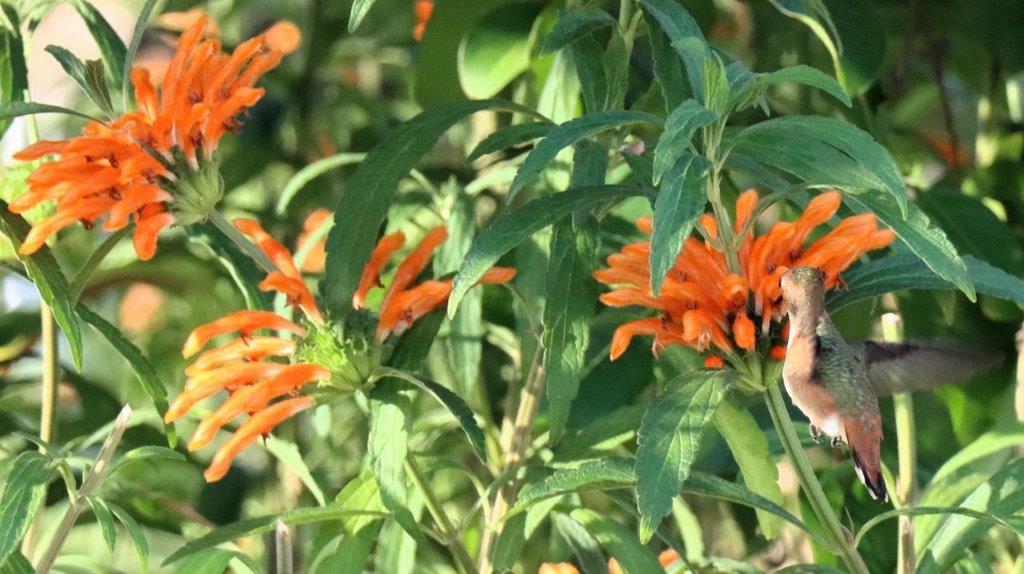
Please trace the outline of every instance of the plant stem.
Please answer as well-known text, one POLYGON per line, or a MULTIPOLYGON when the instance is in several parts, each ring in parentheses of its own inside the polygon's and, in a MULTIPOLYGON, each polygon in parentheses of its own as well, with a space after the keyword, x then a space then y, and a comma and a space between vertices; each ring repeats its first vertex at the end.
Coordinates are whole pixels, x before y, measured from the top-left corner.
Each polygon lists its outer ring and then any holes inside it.
POLYGON ((851 542, 846 529, 842 526, 825 495, 816 477, 797 436, 776 379, 772 381, 766 381, 766 402, 777 432, 788 455, 794 466, 805 494, 819 521, 825 529, 827 538, 834 546, 831 551, 836 552, 843 561, 850 572, 857 574, 868 574, 869 572, 862 558, 851 542))
POLYGON ((276 574, 292 574, 294 571, 293 546, 293 535, 290 527, 279 519, 276 524, 275 533, 275 552, 276 574))
POLYGON ((277 271, 276 265, 255 245, 231 224, 224 217, 219 211, 214 210, 209 215, 208 220, 246 254, 248 255, 267 272, 277 271))
POLYGON ((439 500, 415 460, 414 456, 410 453, 407 457, 405 463, 406 468, 414 484, 424 496, 424 504, 436 523, 455 559, 460 571, 464 574, 475 574, 477 570, 470 555, 459 537, 458 532, 453 523, 443 508, 439 500))
POLYGON ((85 478, 77 496, 72 500, 44 554, 36 566, 36 573, 45 574, 50 571, 71 529, 88 504, 87 499, 99 486, 108 469, 113 456, 127 427, 133 413, 130 406, 125 405, 120 412, 110 433, 101 448, 94 464, 85 478))
MULTIPOLYGON (((522 465, 531 441, 533 425, 540 399, 545 387, 546 380, 542 367, 543 349, 539 347, 533 358, 527 379, 521 391, 519 401, 512 421, 507 414, 503 425, 500 446, 505 455, 501 476, 513 475, 522 465)), ((485 513, 483 530, 478 561, 480 574, 490 574, 493 570, 492 557, 493 547, 501 530, 505 515, 514 503, 518 492, 519 482, 514 476, 504 487, 499 490, 489 513, 485 513)))
POLYGON ((98 248, 94 251, 83 265, 74 280, 71 286, 71 292, 74 302, 79 299, 89 279, 105 258, 121 239, 127 235, 131 230, 131 226, 127 226, 110 235, 104 240, 98 248))
MULTIPOLYGON (((916 434, 914 420, 914 409, 912 393, 895 393, 893 399, 896 427, 898 454, 898 476, 896 492, 896 502, 902 507, 913 507, 917 501, 916 467, 917 461, 916 434)), ((900 515, 899 520, 897 573, 902 574, 912 574, 916 568, 915 543, 915 531, 913 517, 909 515, 900 515)), ((884 341, 895 343, 901 342, 903 338, 901 317, 895 313, 886 313, 882 318, 882 332, 884 341)))

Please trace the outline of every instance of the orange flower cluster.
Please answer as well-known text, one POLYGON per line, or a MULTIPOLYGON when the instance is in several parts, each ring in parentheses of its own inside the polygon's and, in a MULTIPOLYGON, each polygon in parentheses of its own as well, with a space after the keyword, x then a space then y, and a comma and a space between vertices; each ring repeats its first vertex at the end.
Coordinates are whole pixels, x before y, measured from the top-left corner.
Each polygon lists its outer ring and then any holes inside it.
POLYGON ((299 33, 294 24, 283 22, 238 46, 231 55, 222 53, 220 40, 211 34, 208 17, 199 17, 182 35, 160 88, 155 88, 145 67, 135 67, 130 74, 138 107, 107 124, 90 121, 79 136, 63 141, 40 141, 15 155, 16 160, 33 161, 53 154, 59 158, 38 167, 28 179, 29 191, 10 205, 11 212, 22 213, 45 201, 56 200, 56 213, 33 227, 20 249, 21 254, 35 253, 52 235, 78 221, 90 227, 105 215, 104 230, 113 231, 125 228, 133 218, 137 225, 132 242, 140 259, 149 259, 154 255, 159 233, 176 221, 170 206, 180 209, 191 203, 214 204, 219 200, 220 188, 208 198, 189 198, 183 184, 199 167, 199 159, 212 156, 222 135, 241 126, 237 117, 258 101, 265 91, 253 85, 263 74, 277 66, 285 52, 271 45, 294 51, 299 33))
MULTIPOLYGON (((742 194, 736 202, 735 233, 743 233, 737 255, 740 269, 730 270, 726 255, 717 246, 718 233, 714 217, 705 213, 700 224, 709 241, 687 238, 658 295, 651 290, 649 265, 650 241, 629 244, 607 259, 608 267, 592 274, 596 280, 613 288, 599 299, 610 307, 640 306, 658 311, 660 316, 623 323, 614 333, 610 358, 617 359, 637 335, 654 336, 654 351, 671 344, 679 344, 703 351, 713 346, 724 353, 731 353, 735 347, 750 351, 756 348, 759 321, 761 334, 768 337, 772 321, 782 322, 783 314, 780 279, 788 269, 798 265, 819 268, 826 274, 826 288, 834 287, 841 282, 840 274, 866 252, 888 246, 896 236, 891 230, 879 229, 874 214, 865 214, 848 217, 819 239, 805 247, 805 243, 813 230, 833 217, 841 204, 839 192, 826 192, 815 197, 795 222, 777 222, 765 235, 755 237, 750 220, 758 202, 758 192, 751 190, 742 194)), ((653 231, 650 218, 640 218, 636 225, 648 235, 653 231)), ((722 367, 721 357, 713 356, 706 361, 709 368, 722 367)), ((770 355, 777 360, 784 358, 784 347, 774 347, 770 355)), ((782 341, 786 336, 784 327, 779 334, 782 341)))
MULTIPOLYGON (((235 457, 260 437, 269 433, 281 422, 314 405, 312 397, 298 395, 301 388, 309 383, 331 380, 335 375, 329 357, 338 353, 313 351, 316 360, 312 362, 302 350, 308 330, 324 327, 324 319, 290 252, 252 219, 237 219, 234 226, 251 240, 275 266, 260 285, 260 290, 285 294, 290 304, 301 309, 309 323, 304 326, 271 311, 239 311, 196 328, 185 342, 182 353, 186 359, 193 357, 213 339, 223 335, 235 335, 234 339, 220 347, 200 353, 185 372, 188 378, 182 391, 169 407, 164 419, 168 424, 183 416, 199 402, 226 390, 230 397, 198 425, 188 445, 189 451, 206 447, 224 426, 245 413, 250 416, 218 451, 204 475, 209 483, 218 480, 226 474, 235 457), (290 332, 302 340, 268 335, 254 335, 261 330, 290 332)), ((419 318, 444 305, 451 290, 452 280, 431 280, 409 287, 429 262, 433 251, 448 238, 446 228, 439 227, 432 230, 398 267, 382 302, 375 336, 379 343, 392 334, 400 334, 419 318)), ((405 235, 396 232, 381 239, 366 266, 353 301, 354 309, 364 309, 368 292, 380 283, 380 274, 391 255, 404 245, 405 235)), ((487 272, 479 283, 505 283, 514 277, 515 269, 496 267, 487 272)), ((347 356, 342 365, 348 369, 353 361, 347 356)), ((340 348, 345 342, 331 342, 340 348)))

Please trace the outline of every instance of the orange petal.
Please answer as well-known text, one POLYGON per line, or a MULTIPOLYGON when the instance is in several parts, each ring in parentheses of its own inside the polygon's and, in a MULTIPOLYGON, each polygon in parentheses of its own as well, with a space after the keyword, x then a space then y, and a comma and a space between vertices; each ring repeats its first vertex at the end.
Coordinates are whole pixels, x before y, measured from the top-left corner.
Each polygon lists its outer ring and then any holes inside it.
POLYGON ((717 239, 718 236, 717 223, 713 215, 708 213, 705 213, 701 215, 699 222, 700 226, 704 229, 705 234, 712 239, 717 239))
POLYGON ((133 236, 133 245, 138 256, 142 260, 150 260, 154 255, 156 250, 158 237, 162 231, 173 224, 174 220, 173 215, 163 210, 162 206, 158 204, 149 204, 160 208, 160 212, 147 216, 139 221, 133 236))
POLYGON ((308 408, 314 406, 315 402, 311 397, 304 396, 279 402, 253 415, 236 431, 234 435, 215 455, 210 465, 204 473, 204 477, 207 482, 214 482, 221 479, 228 471, 235 457, 264 434, 268 434, 281 422, 308 408))
POLYGON ((282 20, 277 22, 267 30, 263 34, 265 44, 268 49, 280 52, 284 54, 289 54, 295 51, 301 43, 302 39, 302 35, 300 29, 293 22, 286 20, 282 20))
POLYGON ((486 271, 476 283, 477 285, 484 284, 503 284, 509 282, 515 277, 517 272, 516 269, 509 267, 492 267, 486 271))
POLYGON ((773 346, 770 351, 770 355, 773 360, 778 361, 784 361, 786 356, 786 352, 787 350, 785 346, 773 346))
POLYGON ((665 310, 665 307, 659 299, 632 288, 626 288, 613 290, 599 295, 599 300, 607 306, 615 308, 620 308, 632 306, 638 306, 658 310, 665 310))
POLYGON ((664 569, 676 562, 681 560, 680 554, 673 549, 667 549, 661 552, 658 557, 659 563, 664 569))
MULTIPOLYGON (((296 246, 296 252, 301 251, 306 245, 314 232, 321 228, 333 215, 330 211, 321 208, 309 213, 303 224, 303 231, 298 238, 296 246)), ((325 248, 325 240, 321 240, 310 248, 302 264, 301 270, 310 273, 320 273, 324 271, 326 257, 325 248)))
POLYGON ((228 365, 211 371, 204 372, 186 382, 182 392, 173 401, 165 414, 164 421, 169 424, 187 413, 196 403, 212 396, 222 390, 229 390, 249 384, 261 378, 274 376, 286 366, 278 363, 258 363, 244 363, 228 365))
POLYGON ((725 366, 725 359, 716 355, 709 355, 706 357, 704 357, 704 369, 720 369, 725 366))
POLYGON ((754 322, 744 314, 740 314, 735 319, 732 326, 732 333, 737 346, 746 350, 751 351, 755 348, 756 342, 756 330, 754 322))
POLYGON ((745 226, 752 215, 757 205, 759 198, 757 191, 753 189, 750 189, 741 194, 738 198, 735 205, 736 214, 735 229, 737 232, 745 226))
POLYGON ((197 352, 210 340, 217 336, 224 334, 238 332, 246 336, 259 329, 288 330, 301 336, 305 334, 304 328, 275 313, 268 311, 259 311, 243 310, 228 315, 199 327, 192 331, 183 347, 182 353, 184 358, 189 358, 197 352))
POLYGON ((653 232, 653 221, 651 217, 644 216, 646 217, 640 217, 636 219, 635 224, 640 231, 647 235, 651 235, 653 232))
POLYGON ((275 337, 256 336, 243 339, 236 339, 218 348, 201 353, 195 361, 185 369, 185 374, 190 377, 194 376, 203 371, 209 370, 229 363, 245 361, 258 361, 269 356, 289 357, 293 354, 296 346, 294 341, 275 337))
POLYGON ((662 329, 662 319, 658 318, 647 318, 624 323, 617 327, 613 335, 610 350, 610 360, 614 361, 622 355, 628 348, 633 338, 638 335, 654 335, 662 329))
POLYGON ((361 309, 365 307, 365 299, 371 289, 380 285, 379 277, 382 270, 393 253, 403 246, 406 238, 402 232, 396 232, 385 236, 380 239, 372 252, 369 260, 365 266, 357 289, 353 296, 352 305, 354 309, 361 309))
POLYGON ((13 158, 20 161, 34 161, 42 158, 48 155, 62 153, 69 141, 59 141, 41 140, 14 154, 13 158))
POLYGON ((392 332, 399 336, 418 319, 445 304, 452 288, 451 280, 438 281, 430 280, 402 292, 395 296, 381 309, 376 332, 377 341, 384 341, 392 332))
POLYGON ((244 218, 238 218, 233 221, 235 227, 250 238, 257 246, 274 264, 284 275, 296 278, 301 278, 301 274, 295 265, 291 254, 288 249, 275 239, 264 229, 260 223, 252 219, 244 218))
POLYGON ((295 277, 289 277, 278 271, 270 272, 259 285, 261 291, 276 291, 286 296, 292 302, 297 303, 311 319, 318 323, 323 323, 323 318, 316 304, 314 296, 301 278, 295 277))
POLYGON ((430 260, 434 250, 447 239, 447 229, 443 226, 431 229, 416 248, 399 266, 392 281, 385 294, 382 310, 388 307, 391 299, 406 289, 426 267, 430 260))

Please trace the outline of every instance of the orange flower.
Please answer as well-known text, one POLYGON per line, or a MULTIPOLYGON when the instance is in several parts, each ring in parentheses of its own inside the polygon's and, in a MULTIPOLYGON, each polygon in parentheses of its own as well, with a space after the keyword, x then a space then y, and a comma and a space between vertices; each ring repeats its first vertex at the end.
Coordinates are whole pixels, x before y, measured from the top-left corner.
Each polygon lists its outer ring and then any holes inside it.
MULTIPOLYGON (((747 230, 739 242, 737 253, 740 269, 730 269, 726 255, 717 248, 718 226, 713 214, 704 214, 699 224, 708 242, 687 238, 673 268, 669 270, 659 295, 651 291, 649 267, 650 241, 628 244, 607 259, 608 267, 592 274, 596 280, 612 288, 599 298, 606 305, 614 307, 637 306, 657 311, 659 317, 635 320, 620 325, 613 336, 610 355, 613 361, 627 349, 634 336, 642 335, 654 336, 654 351, 670 344, 682 344, 704 352, 713 347, 728 355, 734 347, 753 352, 758 346, 758 331, 768 342, 771 356, 778 361, 784 356, 785 347, 770 346, 785 341, 785 326, 773 334, 770 324, 783 320, 780 280, 785 271, 796 266, 811 266, 822 270, 826 276, 826 287, 841 285, 840 274, 866 252, 888 246, 896 236, 891 230, 879 229, 874 214, 857 215, 845 219, 819 239, 805 246, 811 233, 834 216, 842 200, 838 192, 826 192, 815 197, 795 222, 777 222, 766 234, 755 237, 749 222, 758 204, 758 192, 751 190, 741 195, 736 202, 735 232, 747 230)), ((639 218, 637 228, 649 235, 653 230, 650 218, 639 218)), ((708 357, 707 366, 713 369, 723 359, 715 355, 708 357)))
POLYGON ((191 224, 206 217, 223 194, 213 155, 223 134, 241 126, 237 118, 261 98, 264 90, 253 87, 258 78, 278 64, 285 53, 296 48, 297 32, 292 24, 279 23, 265 33, 241 44, 231 55, 222 53, 215 26, 204 13, 189 13, 185 18, 192 22, 182 35, 161 86, 154 86, 146 69, 138 66, 130 72, 137 108, 107 123, 89 122, 80 135, 64 141, 40 141, 14 155, 17 160, 35 161, 54 154, 57 158, 38 167, 29 178, 29 191, 9 205, 12 212, 22 213, 45 201, 57 201, 55 214, 34 226, 19 251, 24 256, 35 252, 54 234, 78 221, 89 227, 105 216, 104 230, 115 231, 126 227, 133 218, 136 226, 132 242, 141 260, 153 257, 160 232, 174 223, 191 224))
MULTIPOLYGON (((332 217, 332 213, 326 209, 321 208, 309 213, 303 224, 303 230, 297 239, 296 252, 301 251, 311 239, 312 234, 328 221, 332 217)), ((312 273, 320 273, 324 270, 326 258, 325 240, 320 240, 310 248, 301 266, 301 271, 312 273)))
POLYGON ((425 33, 428 24, 431 18, 435 5, 435 0, 416 0, 414 7, 415 25, 413 31, 413 38, 417 43, 421 41, 425 33))

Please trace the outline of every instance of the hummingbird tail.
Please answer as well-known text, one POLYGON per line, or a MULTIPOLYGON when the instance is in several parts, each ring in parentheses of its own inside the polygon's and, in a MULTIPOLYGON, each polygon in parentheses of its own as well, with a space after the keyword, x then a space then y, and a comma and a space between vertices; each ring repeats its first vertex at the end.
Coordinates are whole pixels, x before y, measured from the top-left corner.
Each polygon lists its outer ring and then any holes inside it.
POLYGON ((866 464, 866 460, 862 459, 856 450, 851 446, 850 452, 857 476, 866 487, 872 499, 884 502, 888 502, 888 494, 877 458, 870 463, 866 464))

